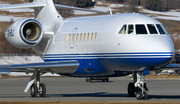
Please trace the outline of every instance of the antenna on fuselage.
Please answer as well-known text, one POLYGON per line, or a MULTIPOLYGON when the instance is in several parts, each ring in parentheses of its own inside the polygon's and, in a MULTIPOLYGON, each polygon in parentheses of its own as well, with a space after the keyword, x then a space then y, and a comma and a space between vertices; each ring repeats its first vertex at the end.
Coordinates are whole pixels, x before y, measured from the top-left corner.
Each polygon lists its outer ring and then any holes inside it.
POLYGON ((110 6, 109 5, 110 15, 112 15, 112 10, 110 6))

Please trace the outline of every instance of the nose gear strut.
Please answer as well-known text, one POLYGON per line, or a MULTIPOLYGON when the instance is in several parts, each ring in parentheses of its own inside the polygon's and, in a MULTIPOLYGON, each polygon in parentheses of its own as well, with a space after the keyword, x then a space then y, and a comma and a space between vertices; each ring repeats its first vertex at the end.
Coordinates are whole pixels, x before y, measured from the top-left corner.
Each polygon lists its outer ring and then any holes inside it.
POLYGON ((130 82, 128 86, 128 93, 129 97, 134 97, 134 94, 136 94, 136 98, 139 100, 148 99, 148 92, 147 94, 148 89, 146 84, 145 79, 144 71, 138 71, 140 72, 135 72, 132 74, 134 82, 135 83, 130 82))

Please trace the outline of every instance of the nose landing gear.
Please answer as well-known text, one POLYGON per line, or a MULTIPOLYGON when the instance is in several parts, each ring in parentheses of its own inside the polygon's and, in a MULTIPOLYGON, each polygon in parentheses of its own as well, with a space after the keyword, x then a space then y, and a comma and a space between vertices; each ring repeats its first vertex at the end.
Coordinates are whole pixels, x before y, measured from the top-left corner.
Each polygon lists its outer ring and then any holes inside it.
POLYGON ((139 100, 148 99, 148 92, 147 94, 148 89, 146 85, 144 73, 144 71, 140 71, 142 72, 134 72, 133 75, 134 83, 130 82, 132 83, 129 83, 128 88, 128 93, 129 97, 134 97, 135 93, 136 94, 136 98, 139 100))

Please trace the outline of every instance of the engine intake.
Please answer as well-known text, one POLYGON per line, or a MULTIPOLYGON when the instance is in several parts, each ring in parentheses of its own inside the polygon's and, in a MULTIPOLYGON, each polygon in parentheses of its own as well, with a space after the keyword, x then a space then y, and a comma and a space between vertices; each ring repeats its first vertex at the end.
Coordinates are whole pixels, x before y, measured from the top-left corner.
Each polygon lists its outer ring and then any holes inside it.
POLYGON ((8 42, 12 44, 13 46, 24 49, 31 48, 36 45, 42 40, 43 34, 43 30, 42 26, 37 20, 33 19, 24 19, 17 21, 10 26, 8 28, 6 31, 5 36, 8 42))

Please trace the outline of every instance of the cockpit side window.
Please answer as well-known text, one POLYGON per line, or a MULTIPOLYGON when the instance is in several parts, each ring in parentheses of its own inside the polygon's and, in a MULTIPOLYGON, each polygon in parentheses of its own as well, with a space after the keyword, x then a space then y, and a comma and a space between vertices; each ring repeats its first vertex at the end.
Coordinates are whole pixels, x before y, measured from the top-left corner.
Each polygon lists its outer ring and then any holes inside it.
POLYGON ((144 24, 136 24, 136 33, 139 34, 148 34, 146 28, 144 24))
POLYGON ((165 30, 163 29, 162 25, 158 24, 156 24, 156 25, 158 29, 160 34, 166 34, 165 30))
POLYGON ((119 34, 126 34, 126 31, 127 25, 123 25, 123 26, 119 32, 119 34))
POLYGON ((134 26, 132 25, 128 25, 128 34, 134 34, 134 26))
POLYGON ((147 24, 150 34, 158 34, 157 30, 156 29, 154 24, 147 24))

